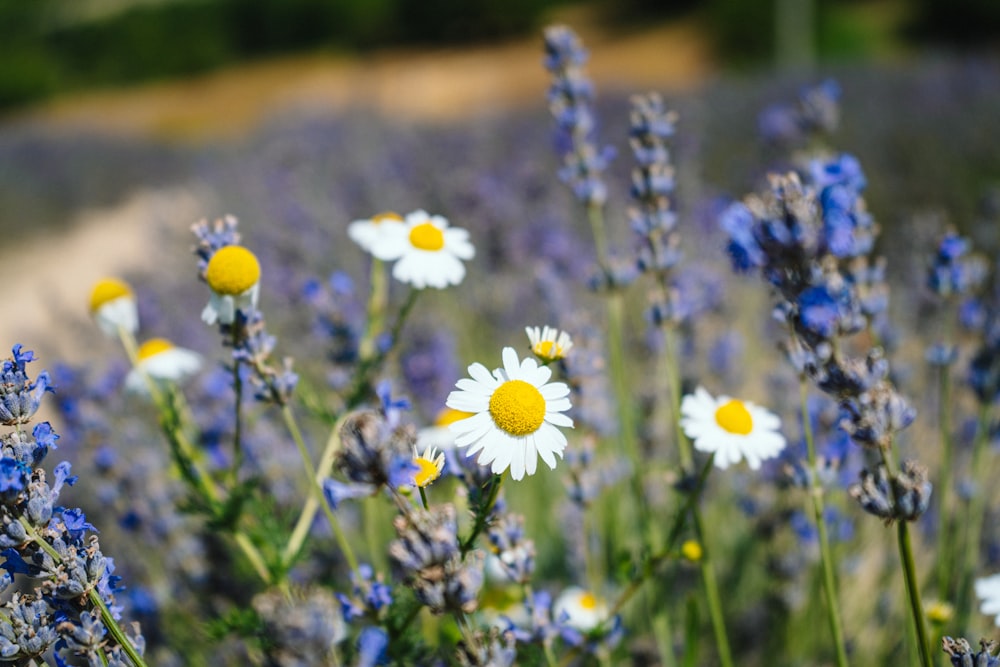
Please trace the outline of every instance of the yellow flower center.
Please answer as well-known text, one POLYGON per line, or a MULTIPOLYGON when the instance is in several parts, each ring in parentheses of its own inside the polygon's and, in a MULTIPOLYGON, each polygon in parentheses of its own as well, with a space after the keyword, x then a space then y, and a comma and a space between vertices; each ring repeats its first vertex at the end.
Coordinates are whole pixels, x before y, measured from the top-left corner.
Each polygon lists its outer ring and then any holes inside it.
POLYGON ((752 418, 742 401, 733 399, 729 401, 717 409, 715 415, 716 422, 722 428, 730 433, 742 435, 748 435, 752 430, 752 418))
POLYGON ((954 614, 954 607, 947 602, 935 600, 926 604, 925 611, 927 617, 932 623, 939 624, 944 624, 950 621, 954 614))
POLYGON ((555 360, 560 359, 565 355, 562 347, 557 345, 555 341, 543 340, 534 345, 532 350, 535 355, 543 359, 550 360, 555 360))
POLYGON ((218 294, 233 296, 242 294, 258 283, 260 276, 260 265, 255 255, 249 250, 241 246, 230 245, 220 248, 211 258, 206 269, 206 280, 212 290, 218 294))
POLYGON ((504 431, 513 436, 523 436, 534 432, 542 425, 546 412, 546 402, 538 389, 529 383, 521 380, 508 380, 494 391, 489 402, 489 411, 495 424, 504 431))
POLYGON ((690 561, 695 562, 700 561, 703 555, 703 551, 702 548, 698 542, 694 540, 686 540, 681 547, 681 552, 684 558, 690 561))
POLYGON ((423 457, 416 457, 413 462, 419 469, 414 476, 414 483, 419 487, 426 487, 437 479, 441 473, 435 462, 423 457))
POLYGON ((597 608, 598 604, 597 598, 591 592, 584 592, 579 599, 579 603, 582 608, 588 610, 593 610, 597 608))
POLYGON ((387 221, 403 222, 403 218, 398 214, 391 211, 383 212, 376 215, 371 218, 371 222, 378 224, 387 221))
POLYGON ((446 407, 438 414, 435 420, 434 425, 438 427, 444 427, 461 420, 471 417, 474 413, 462 411, 446 407))
POLYGON ((137 356, 140 361, 146 360, 161 353, 171 349, 174 347, 170 341, 162 338, 153 338, 143 343, 137 352, 137 356))
POLYGON ((415 226, 410 230, 409 237, 410 243, 416 248, 429 251, 438 251, 442 249, 444 245, 443 231, 428 221, 415 226))
POLYGON ((107 278, 99 281, 93 289, 90 300, 90 311, 94 312, 107 303, 116 299, 127 296, 132 296, 132 291, 128 284, 120 280, 113 278, 107 278))

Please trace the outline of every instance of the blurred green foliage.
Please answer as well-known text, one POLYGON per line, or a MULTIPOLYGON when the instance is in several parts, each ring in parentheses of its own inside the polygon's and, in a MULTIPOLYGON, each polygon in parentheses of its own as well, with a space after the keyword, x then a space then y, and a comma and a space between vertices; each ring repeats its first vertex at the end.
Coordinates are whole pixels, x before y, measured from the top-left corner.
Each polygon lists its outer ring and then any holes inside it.
MULTIPOLYGON (((100 0, 0 0, 0 109, 27 103, 60 91, 182 76, 209 70, 231 63, 281 53, 324 48, 359 50, 395 44, 437 45, 487 40, 527 34, 539 28, 554 6, 587 0, 229 0, 117 0, 118 10, 94 15, 81 14, 81 6, 100 7, 100 0)), ((986 0, 800 0, 809 3, 813 30, 810 40, 818 57, 868 57, 880 51, 883 26, 865 25, 865 8, 881 5, 899 6, 908 18, 908 37, 950 42, 963 47, 995 41, 1000 33, 1000 1, 986 0)), ((721 59, 734 66, 751 66, 774 62, 777 51, 778 0, 589 0, 601 13, 601 21, 621 26, 695 13, 721 59)))
POLYGON ((274 54, 321 48, 360 50, 391 44, 450 44, 501 38, 540 28, 543 13, 559 0, 426 0, 417 3, 411 0, 175 0, 143 4, 95 18, 67 18, 75 0, 0 0, 0 108, 29 102, 61 90, 127 83, 192 74, 235 62, 274 54))

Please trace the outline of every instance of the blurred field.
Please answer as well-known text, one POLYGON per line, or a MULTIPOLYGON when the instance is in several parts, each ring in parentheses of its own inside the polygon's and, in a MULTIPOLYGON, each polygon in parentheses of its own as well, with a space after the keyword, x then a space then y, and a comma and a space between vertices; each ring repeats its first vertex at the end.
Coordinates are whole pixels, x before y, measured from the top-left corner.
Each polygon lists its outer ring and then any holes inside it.
MULTIPOLYGON (((372 109, 395 119, 443 122, 470 118, 485 113, 496 114, 526 105, 537 106, 548 80, 541 64, 541 38, 535 36, 498 45, 436 50, 391 50, 360 57, 329 55, 298 56, 233 67, 220 72, 181 81, 143 86, 129 90, 71 95, 14 117, 12 123, 43 124, 54 129, 68 128, 192 142, 221 140, 243 135, 266 120, 285 113, 334 113, 348 109, 372 109)), ((703 81, 715 71, 705 36, 695 19, 659 23, 623 31, 603 30, 586 11, 564 11, 555 18, 571 23, 599 56, 589 71, 602 90, 685 89, 703 81)))

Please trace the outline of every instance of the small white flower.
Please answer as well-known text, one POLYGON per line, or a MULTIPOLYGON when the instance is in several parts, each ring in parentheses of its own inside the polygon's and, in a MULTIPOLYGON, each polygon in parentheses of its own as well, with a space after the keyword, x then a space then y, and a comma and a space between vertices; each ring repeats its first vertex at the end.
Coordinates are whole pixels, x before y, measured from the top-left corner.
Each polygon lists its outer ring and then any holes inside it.
POLYGON ((537 327, 526 327, 526 332, 529 338, 533 354, 545 363, 549 363, 564 358, 573 346, 571 339, 568 333, 564 331, 560 332, 556 327, 545 326, 541 329, 537 327))
POLYGON ((776 415, 751 403, 723 396, 714 399, 703 387, 698 387, 693 395, 684 396, 681 406, 681 425, 688 437, 692 439, 696 450, 715 453, 714 464, 722 470, 744 458, 754 471, 760 467, 762 460, 774 457, 785 447, 786 441, 779 431, 780 421, 776 415))
POLYGON ((260 265, 254 253, 242 246, 230 245, 221 248, 212 255, 205 269, 205 279, 212 291, 211 298, 202 313, 202 319, 208 324, 231 324, 235 319, 237 309, 247 314, 256 309, 259 293, 260 265))
POLYGON ((128 391, 141 394, 149 394, 149 389, 145 376, 159 383, 171 382, 178 383, 197 373, 202 368, 202 358, 198 353, 184 348, 176 347, 168 340, 161 338, 153 338, 140 345, 137 355, 138 359, 137 366, 130 371, 125 380, 125 386, 128 391))
POLYGON ((138 313, 136 299, 131 287, 123 281, 113 278, 106 278, 97 282, 92 291, 90 301, 90 311, 100 329, 108 336, 117 337, 120 329, 132 334, 138 330, 138 313))
POLYGON ((353 221, 347 227, 348 236, 364 250, 371 253, 373 247, 377 245, 382 235, 394 226, 404 226, 403 218, 399 214, 390 211, 377 214, 367 219, 361 219, 353 221))
POLYGON ((976 579, 974 585, 976 596, 981 600, 980 611, 984 614, 995 616, 994 622, 997 627, 1000 627, 1000 574, 996 574, 988 577, 976 579))
POLYGON ((608 612, 606 605, 599 600, 590 592, 578 587, 567 587, 559 596, 553 605, 553 618, 557 621, 563 621, 568 625, 582 632, 590 632, 606 619, 608 612))
POLYGON ((437 415, 433 425, 422 429, 418 431, 416 445, 417 449, 425 449, 429 447, 441 450, 452 450, 455 445, 455 435, 449 427, 452 423, 472 416, 472 413, 465 412, 446 407, 437 415))
POLYGON ((468 367, 470 377, 457 381, 458 391, 452 391, 446 402, 447 406, 474 415, 450 424, 457 447, 468 447, 467 457, 479 452, 479 465, 491 464, 493 474, 502 474, 509 466, 514 481, 535 473, 539 456, 553 470, 556 465, 556 456, 561 457, 567 443, 566 437, 556 426, 573 427, 573 421, 562 412, 570 408, 569 387, 562 382, 548 383, 552 373, 548 367, 538 365, 534 359, 520 360, 514 349, 507 346, 502 353, 503 367, 490 372, 479 362, 468 367))
POLYGON ((465 275, 465 268, 462 261, 474 258, 475 249, 468 239, 468 232, 462 228, 450 227, 446 219, 438 215, 431 216, 421 209, 407 215, 404 223, 391 225, 379 230, 370 250, 371 254, 377 258, 386 261, 397 260, 393 268, 393 278, 417 288, 434 287, 440 289, 461 283, 465 275))

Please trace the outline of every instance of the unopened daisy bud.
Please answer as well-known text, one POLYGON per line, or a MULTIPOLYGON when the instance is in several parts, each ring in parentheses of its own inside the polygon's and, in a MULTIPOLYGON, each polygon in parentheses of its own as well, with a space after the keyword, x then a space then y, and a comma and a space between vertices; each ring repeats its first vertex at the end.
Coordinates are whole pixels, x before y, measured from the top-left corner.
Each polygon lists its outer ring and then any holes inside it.
POLYGON ((954 606, 947 602, 942 600, 931 600, 926 603, 924 611, 927 618, 933 625, 939 626, 943 626, 951 620, 954 615, 954 606))
POLYGON ((526 332, 531 345, 532 353, 543 362, 547 364, 564 358, 573 346, 572 342, 568 333, 549 326, 541 327, 526 327, 526 332))
POLYGON ((208 324, 232 324, 237 310, 248 313, 256 309, 259 293, 260 265, 255 255, 243 246, 230 245, 221 248, 213 254, 207 265, 205 272, 205 279, 212 291, 211 298, 202 313, 202 319, 208 324))
POLYGON ((348 236, 363 249, 370 254, 386 231, 397 225, 403 225, 404 221, 402 216, 392 211, 387 211, 375 215, 370 218, 356 220, 350 223, 347 228, 348 236))
POLYGON ((608 611, 606 605, 597 598, 594 594, 579 587, 569 587, 562 592, 553 605, 553 614, 554 618, 582 632, 587 632, 594 629, 607 617, 608 611))
POLYGON ((686 540, 681 546, 681 554, 686 560, 697 563, 703 558, 703 550, 700 544, 695 540, 686 540))
POLYGON ((137 355, 137 364, 126 377, 125 386, 128 391, 144 394, 150 391, 144 375, 159 383, 179 383, 197 373, 202 368, 202 359, 199 354, 191 350, 174 346, 169 340, 162 338, 153 338, 140 345, 137 355))
POLYGON ((130 286, 125 282, 115 278, 106 278, 97 282, 92 289, 89 308, 91 314, 102 331, 109 336, 117 338, 120 328, 134 335, 138 328, 138 312, 135 296, 130 286))
POLYGON ((415 445, 413 451, 413 462, 418 469, 414 476, 414 483, 417 487, 424 488, 428 486, 438 479, 441 475, 445 464, 445 455, 432 447, 427 447, 421 455, 415 445))

